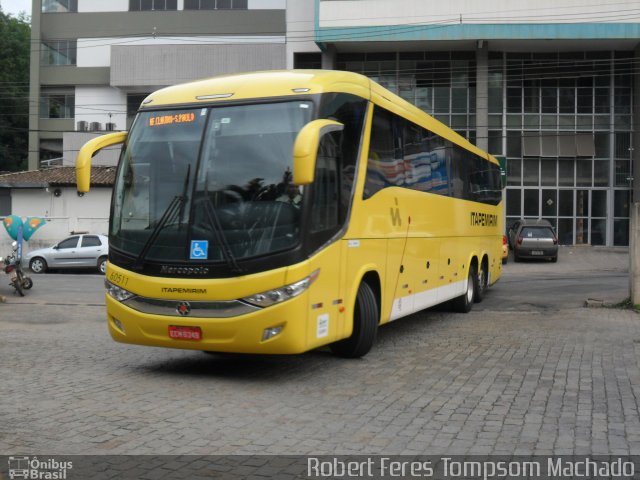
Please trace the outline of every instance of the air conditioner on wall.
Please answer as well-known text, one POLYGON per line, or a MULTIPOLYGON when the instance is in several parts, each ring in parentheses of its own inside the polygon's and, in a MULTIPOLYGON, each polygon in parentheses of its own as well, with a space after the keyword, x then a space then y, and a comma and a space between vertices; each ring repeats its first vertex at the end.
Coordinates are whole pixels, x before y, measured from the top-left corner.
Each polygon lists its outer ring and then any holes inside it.
POLYGON ((105 124, 105 130, 108 131, 114 131, 116 128, 116 124, 112 122, 109 122, 105 124))
POLYGON ((89 128, 90 131, 100 131, 102 128, 102 126, 100 122, 91 122, 89 128))
POLYGON ((88 122, 86 121, 78 121, 77 123, 76 130, 79 131, 87 131, 88 129, 88 122))

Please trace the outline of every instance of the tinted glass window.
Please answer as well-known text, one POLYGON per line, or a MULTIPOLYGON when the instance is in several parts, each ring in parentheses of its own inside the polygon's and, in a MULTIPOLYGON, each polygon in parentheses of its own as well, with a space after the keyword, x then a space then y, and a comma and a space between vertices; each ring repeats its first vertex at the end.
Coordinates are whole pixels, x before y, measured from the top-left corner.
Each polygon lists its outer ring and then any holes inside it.
POLYGON ((317 159, 311 215, 311 233, 335 229, 339 224, 338 214, 339 210, 339 197, 338 168, 341 134, 337 132, 332 132, 322 137, 317 159))
POLYGON ((99 238, 96 236, 84 236, 82 239, 81 246, 84 247, 92 247, 101 246, 101 242, 99 238))
POLYGON ((547 227, 524 227, 519 235, 524 238, 554 238, 554 235, 551 229, 547 227))
POLYGON ((443 140, 425 129, 405 121, 404 136, 404 165, 406 169, 405 176, 405 187, 425 192, 436 193, 447 195, 448 191, 448 177, 446 161, 446 152, 443 140))
POLYGON ((319 118, 333 119, 343 124, 342 139, 339 155, 340 162, 338 169, 340 175, 339 182, 340 191, 339 199, 340 203, 339 214, 341 223, 345 221, 347 213, 350 207, 353 190, 356 163, 360 149, 362 133, 366 111, 367 102, 361 98, 346 94, 328 94, 323 97, 320 109, 319 118))
POLYGON ((383 188, 396 186, 494 205, 498 204, 502 199, 502 190, 499 166, 476 154, 439 136, 420 126, 412 123, 381 108, 376 107, 372 124, 369 157, 365 187, 363 197, 367 199, 383 188))
POLYGON ((59 243, 58 246, 59 249, 65 249, 74 248, 77 246, 79 237, 75 236, 66 239, 59 243))
POLYGON ((380 108, 375 108, 373 118, 366 180, 364 190, 364 199, 369 198, 385 187, 404 185, 404 170, 403 163, 395 147, 393 114, 380 108))

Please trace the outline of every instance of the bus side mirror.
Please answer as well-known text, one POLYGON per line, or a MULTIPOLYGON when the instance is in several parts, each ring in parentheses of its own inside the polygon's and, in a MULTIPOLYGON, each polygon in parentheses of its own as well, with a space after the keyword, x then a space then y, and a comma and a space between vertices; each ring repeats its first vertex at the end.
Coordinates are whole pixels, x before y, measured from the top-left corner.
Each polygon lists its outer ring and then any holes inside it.
POLYGON ((310 184, 314 181, 315 170, 318 150, 322 136, 330 132, 337 131, 341 131, 345 128, 343 124, 332 120, 323 119, 319 119, 306 124, 299 132, 294 143, 293 150, 293 176, 292 183, 298 186, 310 184))
POLYGON ((114 145, 124 143, 127 137, 127 132, 118 132, 100 136, 92 139, 82 146, 78 154, 76 162, 76 169, 77 191, 80 193, 87 193, 90 189, 91 161, 92 157, 102 149, 114 145))

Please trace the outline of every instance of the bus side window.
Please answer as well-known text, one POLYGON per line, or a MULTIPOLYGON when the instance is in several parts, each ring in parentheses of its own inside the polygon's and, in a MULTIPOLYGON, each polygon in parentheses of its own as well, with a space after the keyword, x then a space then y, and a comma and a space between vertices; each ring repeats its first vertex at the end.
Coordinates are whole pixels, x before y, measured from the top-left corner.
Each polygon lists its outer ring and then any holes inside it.
POLYGON ((365 200, 384 188, 394 186, 404 186, 405 182, 403 161, 400 157, 400 150, 397 145, 399 136, 395 132, 393 114, 379 107, 375 107, 371 129, 367 171, 363 195, 365 200))
POLYGON ((338 168, 340 161, 341 142, 342 136, 341 132, 330 132, 321 139, 317 158, 315 180, 313 184, 313 198, 311 210, 311 226, 310 231, 314 233, 326 231, 333 231, 339 227, 339 196, 340 190, 338 168))

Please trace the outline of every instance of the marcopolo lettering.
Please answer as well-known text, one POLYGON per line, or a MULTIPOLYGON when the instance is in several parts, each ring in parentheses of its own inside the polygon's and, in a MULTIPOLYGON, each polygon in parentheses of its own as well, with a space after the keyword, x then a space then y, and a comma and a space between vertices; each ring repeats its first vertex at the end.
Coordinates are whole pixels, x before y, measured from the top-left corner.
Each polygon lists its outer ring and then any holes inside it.
POLYGON ((163 274, 189 275, 197 276, 198 275, 207 275, 209 272, 209 267, 175 267, 166 265, 162 265, 160 273, 163 274))
POLYGON ((497 226, 498 222, 498 216, 494 214, 490 214, 478 212, 471 212, 471 226, 480 226, 493 227, 497 226))

